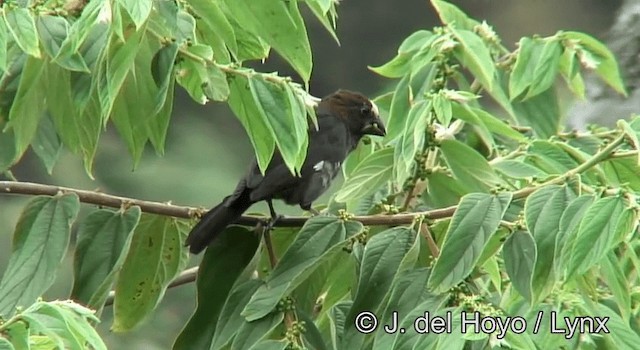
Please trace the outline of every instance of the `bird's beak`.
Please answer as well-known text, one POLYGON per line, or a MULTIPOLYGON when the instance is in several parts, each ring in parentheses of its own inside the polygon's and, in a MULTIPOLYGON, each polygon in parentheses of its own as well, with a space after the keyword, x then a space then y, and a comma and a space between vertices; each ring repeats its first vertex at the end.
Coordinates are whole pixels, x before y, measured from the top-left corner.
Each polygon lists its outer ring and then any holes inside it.
POLYGON ((368 124, 362 129, 362 133, 365 134, 381 136, 385 136, 386 134, 386 130, 383 122, 378 118, 377 118, 368 124))

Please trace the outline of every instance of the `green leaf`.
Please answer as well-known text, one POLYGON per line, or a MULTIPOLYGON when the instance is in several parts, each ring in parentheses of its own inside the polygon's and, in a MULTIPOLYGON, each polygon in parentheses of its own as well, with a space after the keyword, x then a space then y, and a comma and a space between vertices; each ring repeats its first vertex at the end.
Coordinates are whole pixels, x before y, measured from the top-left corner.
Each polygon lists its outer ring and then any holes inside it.
POLYGON ((172 43, 159 49, 153 56, 151 67, 152 75, 159 90, 156 96, 156 104, 154 110, 154 114, 159 112, 165 104, 169 92, 174 92, 170 88, 174 80, 174 73, 175 61, 180 47, 176 43, 172 43))
POLYGON ((265 171, 272 157, 275 146, 275 142, 269 128, 268 123, 256 103, 251 92, 250 86, 247 78, 239 75, 234 75, 230 77, 230 85, 229 105, 234 113, 238 118, 247 132, 252 143, 256 156, 258 165, 261 171, 265 171))
POLYGON ((284 317, 283 313, 277 312, 279 313, 272 313, 258 320, 251 322, 245 321, 238 330, 238 333, 231 346, 231 349, 245 350, 252 349, 259 349, 256 347, 258 343, 264 339, 283 321, 284 317))
POLYGON ((206 250, 198 272, 197 284, 198 294, 197 308, 173 345, 173 349, 207 349, 211 346, 218 323, 218 319, 232 288, 245 268, 253 258, 260 242, 260 236, 249 229, 237 226, 230 226, 216 239, 215 243, 206 250))
POLYGON ((61 262, 66 253, 70 237, 70 229, 79 209, 79 201, 76 194, 66 194, 53 197, 37 197, 28 203, 18 220, 13 240, 12 253, 6 270, 0 283, 0 315, 10 316, 17 306, 27 307, 52 285, 61 262))
POLYGON ((619 196, 600 198, 594 202, 586 212, 580 223, 574 246, 572 250, 571 259, 567 268, 568 275, 581 274, 585 273, 592 267, 600 262, 613 247, 617 242, 614 241, 616 234, 616 225, 623 211, 625 205, 623 199, 619 196))
POLYGON ((239 329, 245 322, 244 318, 241 314, 241 312, 257 289, 262 285, 262 281, 252 279, 240 284, 234 286, 226 300, 220 313, 216 325, 214 336, 212 342, 211 350, 223 349, 236 335, 239 329))
POLYGON ((473 192, 465 183, 452 177, 451 175, 447 174, 443 171, 435 171, 426 176, 427 182, 427 191, 423 193, 423 198, 427 204, 436 208, 441 208, 449 206, 456 205, 462 197, 466 194, 473 192))
POLYGON ((631 286, 621 267, 617 257, 614 252, 610 252, 605 259, 602 260, 602 264, 600 266, 601 275, 612 293, 623 319, 628 322, 631 314, 631 286))
POLYGON ((9 125, 13 128, 15 138, 16 156, 22 155, 36 135, 39 121, 43 114, 45 106, 46 76, 43 74, 44 70, 44 65, 42 61, 33 57, 29 57, 24 66, 20 79, 20 83, 9 113, 9 125))
POLYGON ((527 139, 520 133, 515 130, 502 120, 501 120, 484 110, 457 103, 452 103, 452 112, 455 117, 471 124, 478 126, 481 130, 501 135, 520 142, 527 139))
POLYGON ((114 322, 111 330, 118 331, 131 330, 141 322, 155 308, 162 298, 167 286, 186 264, 188 257, 184 251, 183 244, 186 232, 174 218, 143 214, 134 232, 129 252, 119 275, 115 289, 116 293, 114 305, 114 322))
POLYGON ((436 293, 444 292, 457 284, 469 275, 477 263, 484 248, 491 237, 496 231, 503 217, 512 198, 511 193, 501 193, 497 195, 491 195, 480 193, 473 193, 463 197, 455 212, 443 242, 439 257, 434 266, 428 282, 429 288, 436 293))
POLYGON ((348 178, 344 182, 342 187, 336 194, 335 201, 342 202, 356 200, 376 191, 391 178, 393 168, 394 148, 385 148, 376 151, 365 157, 354 169, 348 178))
POLYGON ((419 66, 423 66, 431 61, 437 52, 431 48, 431 44, 435 41, 436 37, 430 31, 424 30, 418 30, 405 39, 398 49, 398 54, 390 61, 378 67, 370 67, 368 68, 376 73, 388 78, 398 78, 403 76, 410 71, 412 67, 419 66), (430 53, 424 57, 420 56, 425 56, 422 52, 430 53), (415 61, 419 58, 419 62, 415 61))
POLYGON ((5 6, 3 13, 4 18, 7 28, 20 48, 27 54, 36 58, 40 58, 39 42, 34 19, 28 9, 20 7, 15 7, 10 9, 5 6))
POLYGON ((290 103, 290 96, 292 93, 288 85, 276 84, 265 79, 265 77, 259 75, 254 78, 249 79, 249 85, 257 108, 263 116, 285 163, 292 174, 299 173, 305 157, 299 157, 300 152, 306 154, 306 146, 307 130, 306 113, 296 106, 290 103))
POLYGON ((522 100, 526 100, 547 90, 553 85, 560 66, 560 61, 562 53, 562 47, 557 38, 553 37, 545 40, 539 39, 522 38, 519 43, 519 48, 514 67, 509 82, 509 94, 512 100, 517 98, 527 91, 526 95, 522 100))
POLYGON ((586 33, 568 31, 560 34, 563 39, 576 40, 579 42, 582 48, 587 51, 598 59, 597 65, 595 68, 596 73, 610 86, 616 91, 622 95, 627 96, 626 88, 622 80, 620 72, 614 55, 605 45, 586 33))
POLYGON ((524 101, 514 101, 513 106, 519 123, 533 128, 534 134, 540 138, 545 139, 557 134, 561 127, 561 116, 558 98, 553 87, 524 101))
MULTIPOLYGON (((144 31, 137 31, 128 37, 125 42, 121 42, 114 38, 110 44, 106 54, 104 63, 105 67, 100 72, 105 75, 100 77, 98 83, 98 95, 100 99, 102 113, 102 117, 105 123, 112 110, 114 102, 121 89, 129 72, 134 70, 134 64, 137 54, 140 49, 148 44, 145 42, 144 31)), ((120 113, 113 113, 116 116, 120 113)))
POLYGON ((399 139, 394 152, 394 158, 397 160, 395 176, 398 183, 403 183, 409 175, 412 168, 415 163, 415 156, 423 147, 426 138, 429 116, 433 105, 431 101, 421 100, 412 106, 405 120, 404 130, 399 139))
POLYGON ((57 134, 52 120, 50 116, 46 115, 40 122, 34 139, 31 144, 33 150, 42 161, 49 174, 51 174, 53 168, 60 154, 62 148, 62 144, 57 134))
POLYGON ((7 36, 7 30, 5 21, 4 17, 0 17, 0 71, 7 71, 7 61, 8 57, 7 48, 8 39, 7 36))
POLYGON ((559 272, 565 272, 566 268, 569 267, 572 251, 575 244, 577 235, 581 220, 582 220, 587 210, 591 206, 595 199, 595 197, 591 195, 584 195, 576 198, 568 204, 561 217, 556 243, 556 261, 560 261, 557 265, 559 272))
POLYGON ((440 149, 445 159, 455 178, 459 180, 474 191, 479 192, 485 192, 489 189, 503 183, 503 181, 499 178, 485 158, 475 150, 460 141, 454 140, 443 140, 440 144, 440 149))
POLYGON ((138 30, 146 21, 150 13, 152 8, 153 2, 152 0, 118 0, 118 2, 127 12, 130 16, 134 23, 138 30))
POLYGON ((612 345, 615 349, 621 349, 630 350, 635 349, 640 342, 640 334, 633 328, 615 312, 608 307, 602 304, 585 304, 588 313, 603 320, 606 319, 606 328, 608 329, 608 333, 600 333, 604 338, 611 341, 612 345))
POLYGON ((290 2, 253 1, 249 2, 226 0, 225 4, 239 24, 254 34, 259 36, 277 51, 296 71, 306 84, 309 80, 312 68, 311 50, 305 26, 296 1, 290 2))
POLYGON ((15 149, 15 140, 13 130, 9 129, 4 131, 6 122, 0 121, 0 173, 8 169, 17 161, 17 157, 15 149))
POLYGON ((496 68, 488 48, 479 36, 473 32, 468 30, 458 30, 450 28, 460 45, 453 50, 456 57, 462 65, 469 69, 474 76, 488 91, 493 91, 494 78, 496 74, 496 68))
POLYGON ((445 317, 447 311, 451 312, 451 309, 441 309, 446 299, 442 296, 433 296, 420 303, 405 316, 401 315, 402 319, 399 324, 399 327, 409 331, 405 333, 397 332, 392 347, 387 347, 384 342, 374 347, 374 350, 398 349, 432 349, 438 339, 436 334, 422 334, 417 332, 413 332, 414 322, 420 317, 425 317, 425 313, 429 312, 430 317, 437 316, 445 317))
POLYGON ((559 70, 559 63, 562 52, 562 46, 557 40, 553 39, 551 40, 547 40, 541 50, 540 55, 536 63, 531 85, 525 99, 527 99, 537 95, 551 88, 555 81, 559 70))
POLYGON ((550 291, 557 279, 554 272, 556 239, 558 234, 561 217, 565 208, 576 196, 569 187, 556 185, 542 187, 538 189, 529 196, 526 201, 524 211, 526 224, 535 241, 537 254, 531 284, 532 300, 531 298, 532 305, 545 298, 550 291))
MULTIPOLYGON (((52 59, 56 58, 59 54, 64 41, 67 38, 69 29, 69 24, 65 18, 57 16, 47 15, 39 15, 36 21, 37 30, 44 50, 52 59)), ((61 59, 55 62, 69 70, 80 71, 89 73, 90 71, 81 55, 78 53, 67 55, 65 55, 65 59, 61 59)))
POLYGON ((505 159, 491 164, 497 171, 507 176, 516 179, 520 179, 543 178, 547 175, 539 169, 521 160, 517 160, 505 159))
POLYGON ((385 136, 385 140, 391 141, 402 135, 405 130, 406 120, 408 114, 411 108, 413 98, 410 83, 410 76, 406 76, 397 84, 392 100, 387 125, 387 135, 385 136))
POLYGON ((354 327, 357 315, 364 311, 374 312, 381 311, 381 304, 389 291, 403 259, 413 244, 416 234, 412 229, 405 227, 395 227, 376 234, 367 243, 365 247, 358 280, 358 285, 351 308, 346 317, 346 325, 350 325, 344 329, 343 343, 340 348, 349 349, 360 349, 364 342, 364 335, 354 327))
MULTIPOLYGON (((389 294, 389 298, 384 311, 383 315, 379 320, 380 324, 388 325, 398 318, 402 318, 409 314, 413 309, 425 300, 435 298, 435 296, 427 292, 426 286, 429 275, 429 269, 423 267, 421 268, 399 272, 394 281, 392 289, 389 294)), ((396 336, 383 331, 379 331, 375 333, 373 349, 391 349, 396 336)))
POLYGON ((71 295, 73 299, 95 309, 100 309, 106 299, 115 279, 123 264, 129 250, 133 231, 139 221, 141 212, 139 207, 134 206, 124 211, 114 211, 102 209, 94 211, 87 216, 81 224, 78 231, 78 239, 74 257, 74 283, 71 295))
POLYGON ((207 66, 207 78, 205 82, 204 92, 207 97, 215 101, 226 101, 228 97, 230 92, 226 74, 222 70, 216 66, 207 66))
POLYGON ((289 346, 289 342, 286 340, 281 340, 265 339, 253 345, 250 349, 253 350, 285 350, 289 346))
POLYGON ((436 10, 443 24, 453 25, 457 28, 468 30, 473 30, 477 25, 481 24, 468 16, 456 6, 448 2, 439 0, 430 0, 431 4, 436 10))
POLYGON ((521 95, 533 82, 533 74, 535 70, 535 66, 539 53, 538 44, 539 46, 539 41, 526 37, 519 39, 517 54, 516 58, 510 78, 508 87, 509 95, 512 100, 521 95))
POLYGON ((233 55, 237 57, 238 48, 236 36, 233 28, 231 24, 220 7, 222 3, 205 0, 189 0, 188 2, 194 11, 198 16, 196 29, 197 28, 205 27, 207 31, 211 31, 214 37, 218 37, 233 55))
POLYGON ((329 256, 340 250, 347 238, 359 233, 362 228, 362 224, 354 221, 344 221, 334 217, 316 216, 308 219, 300 232, 279 261, 263 286, 258 289, 241 313, 249 322, 263 317, 270 312, 285 295, 296 287, 311 274, 320 263, 329 256))
POLYGON ((562 174, 578 166, 580 164, 574 159, 562 148, 558 144, 544 140, 534 140, 529 146, 527 150, 528 156, 528 162, 536 166, 548 174, 562 174))

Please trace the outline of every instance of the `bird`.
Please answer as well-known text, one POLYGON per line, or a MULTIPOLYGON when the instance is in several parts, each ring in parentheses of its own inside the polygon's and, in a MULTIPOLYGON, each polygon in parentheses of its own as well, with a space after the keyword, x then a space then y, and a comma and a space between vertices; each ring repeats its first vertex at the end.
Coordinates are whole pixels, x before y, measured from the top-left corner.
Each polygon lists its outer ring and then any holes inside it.
POLYGON ((322 195, 339 172, 348 154, 354 150, 363 136, 368 135, 386 136, 386 129, 375 103, 361 93, 342 89, 323 97, 315 107, 317 124, 308 128, 308 145, 305 159, 298 174, 293 175, 286 165, 280 153, 276 150, 266 169, 262 175, 255 156, 247 173, 238 183, 233 193, 223 199, 221 203, 206 212, 191 230, 185 242, 191 253, 198 254, 213 242, 224 230, 229 225, 236 221, 253 204, 264 200, 268 204, 271 217, 270 228, 279 217, 274 210, 272 200, 277 199, 282 200, 289 205, 298 205, 301 209, 318 214, 312 207, 312 203, 322 195))

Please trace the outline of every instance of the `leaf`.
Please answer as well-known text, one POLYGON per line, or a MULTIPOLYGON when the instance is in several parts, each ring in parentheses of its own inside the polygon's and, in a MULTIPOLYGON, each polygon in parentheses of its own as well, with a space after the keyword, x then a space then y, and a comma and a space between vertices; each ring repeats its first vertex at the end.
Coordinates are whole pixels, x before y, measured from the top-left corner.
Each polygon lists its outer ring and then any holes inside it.
POLYGON ((283 313, 280 312, 276 313, 272 313, 258 320, 251 322, 245 321, 240 327, 237 335, 231 345, 231 349, 245 350, 252 349, 256 349, 255 345, 267 337, 275 328, 281 324, 284 318, 283 313))
MULTIPOLYGON (((405 316, 401 315, 403 317, 398 326, 407 330, 413 330, 414 325, 416 320, 420 317, 424 318, 427 311, 431 317, 436 316, 440 316, 444 318, 447 312, 451 312, 451 309, 442 309, 445 299, 443 296, 433 296, 420 303, 405 316)), ((374 350, 399 349, 411 349, 415 347, 417 349, 430 349, 437 341, 437 335, 433 334, 426 334, 410 331, 404 334, 401 332, 396 332, 394 341, 392 347, 375 346, 374 350)), ((379 344, 383 345, 384 343, 379 344)))
MULTIPOLYGON (((198 17, 196 29, 204 27, 213 33, 212 41, 214 36, 220 38, 233 56, 237 56, 238 49, 237 40, 234 29, 229 21, 220 7, 222 3, 205 0, 189 0, 188 3, 198 17)), ((208 44, 213 44, 210 42, 204 42, 208 44)), ((210 45, 213 47, 216 45, 210 45)))
POLYGON ((598 199, 589 207, 581 221, 572 251, 568 267, 568 275, 581 274, 587 272, 590 268, 599 263, 617 242, 613 241, 616 235, 615 231, 618 220, 621 215, 624 208, 624 202, 622 198, 617 196, 598 199))
POLYGON ((152 0, 118 0, 119 4, 125 9, 130 16, 134 23, 138 30, 145 22, 149 16, 152 8, 153 2, 152 0))
POLYGON ((169 91, 174 92, 170 88, 174 80, 175 65, 175 61, 180 47, 176 43, 172 43, 159 49, 153 56, 151 67, 152 75, 155 83, 159 90, 156 96, 156 104, 154 110, 154 114, 158 113, 165 104, 167 97, 169 91))
POLYGON ((333 253, 340 250, 347 238, 359 233, 362 228, 362 224, 354 221, 344 221, 335 217, 316 216, 307 220, 295 240, 289 247, 272 271, 265 284, 258 289, 241 313, 250 322, 261 318, 270 313, 280 300, 310 275, 321 262, 333 253))
POLYGON ((385 136, 385 140, 391 141, 402 135, 405 130, 406 120, 408 114, 411 108, 413 96, 412 95, 409 76, 405 76, 397 85, 392 100, 387 125, 387 135, 385 136))
POLYGON ((562 46, 556 39, 550 39, 545 42, 541 50, 541 52, 533 74, 532 83, 525 97, 525 99, 535 96, 551 88, 556 79, 559 69, 559 63, 562 52, 562 46))
POLYGON ((44 112, 45 92, 46 77, 44 75, 44 66, 42 61, 33 57, 29 57, 26 61, 20 79, 20 83, 9 113, 9 124, 14 131, 16 156, 21 156, 36 135, 39 121, 44 112))
POLYGON ((502 251, 506 271, 514 287, 525 299, 531 303, 533 298, 532 289, 532 281, 537 253, 535 242, 530 233, 526 231, 516 231, 508 237, 504 244, 502 251))
POLYGON ((263 118, 272 134, 276 144, 285 163, 292 174, 299 173, 305 157, 298 157, 299 153, 306 153, 306 146, 307 130, 306 114, 295 106, 289 103, 289 89, 288 85, 277 84, 267 81, 264 77, 259 75, 254 78, 249 79, 249 85, 258 110, 262 113, 263 118))
POLYGON ((532 127, 536 136, 540 138, 545 139, 557 134, 560 129, 561 117, 558 98, 553 87, 524 101, 514 101, 512 104, 518 120, 520 124, 532 127))
POLYGON ((182 269, 188 260, 183 248, 184 237, 186 233, 176 220, 172 218, 149 214, 143 214, 134 232, 130 248, 115 287, 114 318, 112 330, 117 331, 123 331, 132 329, 140 323, 157 305, 162 298, 167 286, 171 281, 182 269))
POLYGON ((240 327, 245 322, 244 317, 240 315, 243 308, 244 308, 255 291, 262 285, 261 281, 252 279, 240 284, 234 286, 226 299, 217 321, 211 348, 213 350, 221 349, 231 341, 236 335, 240 327))
POLYGON ((304 23, 298 8, 298 2, 279 2, 257 1, 246 2, 230 0, 226 0, 225 4, 239 24, 254 34, 259 36, 277 51, 296 71, 306 84, 309 80, 312 68, 311 50, 304 23))
POLYGON ((499 178, 485 158, 476 151, 460 141, 454 140, 442 140, 440 144, 440 149, 451 171, 455 177, 475 192, 487 192, 488 189, 503 183, 503 181, 499 178))
POLYGON ((79 201, 76 194, 66 194, 52 197, 37 197, 28 203, 19 217, 14 236, 11 256, 6 270, 0 283, 0 315, 10 316, 17 306, 25 307, 30 305, 52 285, 61 262, 66 253, 70 237, 70 229, 79 209, 79 201))
POLYGON ((39 42, 34 19, 27 8, 19 7, 15 7, 11 9, 5 7, 3 13, 4 19, 8 30, 12 35, 15 41, 24 52, 29 55, 36 58, 40 58, 39 42))
POLYGON ((140 219, 141 212, 139 207, 135 206, 125 210, 115 211, 101 209, 94 211, 87 216, 81 224, 78 231, 78 240, 75 251, 74 260, 74 283, 71 295, 73 299, 97 310, 101 308, 128 253, 133 232, 140 219))
POLYGON ((511 75, 510 76, 508 87, 510 99, 513 100, 522 94, 526 89, 530 87, 533 82, 533 74, 535 70, 535 66, 539 53, 539 41, 526 37, 524 37, 519 40, 516 58, 511 75))
POLYGON ((436 10, 443 24, 450 25, 454 25, 458 28, 468 30, 472 30, 480 23, 473 19, 468 17, 467 15, 456 6, 448 2, 439 0, 430 0, 431 4, 436 10))
POLYGON ((600 266, 601 275, 612 293, 623 319, 628 322, 631 314, 631 289, 630 284, 621 268, 620 264, 617 257, 614 252, 609 252, 606 258, 602 260, 602 264, 600 266))
POLYGON ((228 97, 230 92, 226 74, 222 70, 216 66, 207 66, 207 79, 205 82, 204 92, 207 97, 215 101, 226 101, 228 97))
POLYGON ((609 340, 616 349, 635 349, 640 341, 640 336, 636 330, 630 327, 629 323, 624 320, 610 308, 602 304, 598 303, 599 304, 586 304, 587 312, 591 315, 605 321, 608 332, 602 332, 601 334, 605 339, 609 340))
POLYGON ((7 45, 8 41, 6 24, 4 17, 0 17, 0 71, 7 71, 8 67, 7 66, 7 45))
POLYGON ((234 285, 255 254, 260 242, 260 236, 249 229, 237 226, 229 226, 216 240, 214 244, 207 248, 199 268, 197 281, 198 295, 197 308, 175 341, 172 349, 207 349, 211 346, 220 315, 227 299, 234 285))
POLYGON ((606 46, 591 36, 587 34, 579 32, 568 31, 560 34, 563 39, 576 40, 578 41, 583 49, 596 56, 599 61, 596 65, 595 70, 599 77, 616 91, 624 96, 628 96, 614 55, 606 46))
POLYGON ((62 148, 62 144, 57 134, 52 120, 48 114, 45 117, 41 119, 35 136, 31 144, 33 150, 42 161, 50 176, 54 166, 60 154, 62 148))
POLYGON ((429 114, 432 109, 432 101, 421 100, 412 106, 405 120, 404 129, 396 145, 395 150, 394 157, 397 161, 396 166, 396 172, 395 176, 398 183, 403 183, 408 176, 415 162, 415 156, 423 147, 427 131, 429 114))
POLYGON ((391 178, 393 167, 394 148, 385 148, 376 151, 365 157, 354 169, 350 175, 343 184, 341 189, 336 194, 335 201, 342 202, 356 200, 376 191, 391 178))
POLYGON ((490 132, 510 138, 517 141, 524 141, 526 138, 503 121, 482 109, 471 107, 466 105, 453 102, 452 105, 452 113, 456 118, 477 126, 486 134, 490 132))
POLYGON ((380 75, 389 78, 398 78, 403 76, 410 71, 412 67, 419 66, 423 66, 431 61, 436 54, 436 50, 431 49, 431 44, 435 41, 436 37, 432 32, 425 30, 418 30, 405 39, 398 49, 398 54, 390 61, 378 67, 369 67, 369 69, 380 75), (419 62, 416 62, 422 52, 428 52, 431 54, 420 58, 419 62))
POLYGON ((564 210, 567 206, 576 196, 569 187, 565 186, 552 185, 543 187, 538 189, 529 196, 526 201, 524 211, 526 224, 535 241, 537 254, 531 283, 532 299, 529 300, 534 304, 546 297, 557 278, 554 273, 556 241, 562 214, 564 210))
POLYGON ((256 103, 251 93, 250 86, 247 78, 237 75, 232 75, 229 83, 230 89, 230 93, 228 103, 234 113, 238 118, 247 132, 255 151, 258 165, 261 171, 265 171, 270 161, 274 151, 275 141, 269 130, 268 124, 256 103))
POLYGON ((573 247, 575 244, 577 235, 581 220, 582 220, 586 211, 592 204, 595 199, 595 197, 591 195, 584 195, 576 198, 568 204, 563 213, 560 221, 556 244, 556 261, 560 261, 556 266, 561 269, 560 271, 564 272, 569 265, 573 247))
POLYGON ((372 237, 366 244, 359 274, 357 288, 351 308, 346 317, 346 324, 350 326, 344 329, 343 343, 340 348, 349 349, 360 349, 364 342, 364 335, 354 327, 357 315, 364 311, 376 312, 381 310, 383 300, 389 291, 403 259, 412 246, 416 234, 412 229, 405 227, 396 227, 384 231, 372 237))
POLYGON ((488 48, 479 36, 473 32, 468 30, 458 30, 450 28, 451 31, 456 38, 460 45, 453 50, 456 57, 462 65, 469 69, 474 76, 488 91, 493 91, 494 78, 496 74, 495 65, 488 48))
POLYGON ((491 164, 497 171, 509 177, 517 179, 544 178, 547 174, 535 167, 520 160, 505 159, 491 164))
POLYGON ((472 193, 463 197, 455 212, 443 242, 439 257, 436 261, 429 279, 428 286, 434 293, 441 293, 446 291, 457 284, 470 274, 478 261, 485 246, 498 227, 512 198, 511 193, 501 193, 497 195, 492 195, 480 193, 472 193))

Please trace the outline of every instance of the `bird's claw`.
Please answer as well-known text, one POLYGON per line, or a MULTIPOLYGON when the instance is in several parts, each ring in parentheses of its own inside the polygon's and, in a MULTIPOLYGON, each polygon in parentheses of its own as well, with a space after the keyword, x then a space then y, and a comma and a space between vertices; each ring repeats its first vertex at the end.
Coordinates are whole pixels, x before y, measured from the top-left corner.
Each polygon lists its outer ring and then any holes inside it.
POLYGON ((263 225, 263 229, 266 231, 264 232, 269 232, 273 230, 277 222, 285 216, 281 215, 276 215, 275 217, 271 217, 265 220, 264 224, 263 225))

